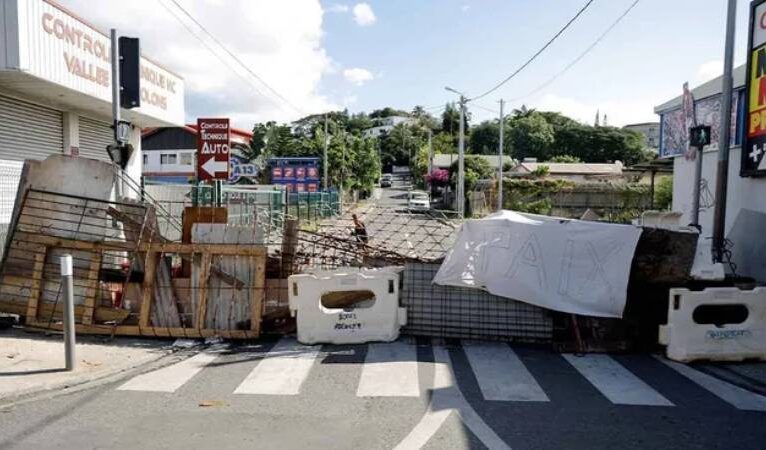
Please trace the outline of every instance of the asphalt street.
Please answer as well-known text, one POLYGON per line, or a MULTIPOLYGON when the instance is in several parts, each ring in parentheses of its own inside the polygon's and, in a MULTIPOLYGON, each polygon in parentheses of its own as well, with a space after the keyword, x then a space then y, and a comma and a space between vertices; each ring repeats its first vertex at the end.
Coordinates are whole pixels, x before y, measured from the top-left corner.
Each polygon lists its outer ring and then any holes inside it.
POLYGON ((304 346, 286 338, 252 345, 226 344, 205 349, 190 358, 174 357, 139 374, 71 394, 47 397, 16 405, 0 407, 0 448, 40 449, 57 448, 357 448, 374 449, 407 448, 459 449, 476 448, 552 449, 639 448, 762 448, 766 438, 766 397, 722 381, 692 367, 673 364, 651 355, 559 355, 542 348, 492 343, 404 339, 388 344, 304 346))

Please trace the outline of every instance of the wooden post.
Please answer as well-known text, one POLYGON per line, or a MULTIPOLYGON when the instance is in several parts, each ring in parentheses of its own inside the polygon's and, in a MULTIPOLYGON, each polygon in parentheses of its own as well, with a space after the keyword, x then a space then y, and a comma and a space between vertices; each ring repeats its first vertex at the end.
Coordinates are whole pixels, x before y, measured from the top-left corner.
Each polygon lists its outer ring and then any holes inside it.
POLYGON ((27 320, 36 321, 38 316, 38 307, 41 291, 44 266, 47 256, 47 246, 41 246, 35 254, 32 278, 32 283, 30 295, 27 305, 26 316, 27 320))
POLYGON ((284 226, 284 232, 281 253, 282 253, 281 276, 280 278, 286 278, 292 274, 294 257, 297 245, 298 221, 297 219, 286 219, 284 226))
POLYGON ((144 267, 144 277, 142 289, 142 300, 139 319, 139 327, 148 327, 150 323, 152 300, 154 292, 154 283, 156 275, 158 261, 160 254, 156 252, 147 251, 144 267))
POLYGON ((212 255, 209 251, 202 254, 201 268, 200 266, 198 281, 198 289, 199 297, 197 305, 196 319, 196 325, 198 330, 201 330, 205 328, 205 324, 207 308, 207 296, 208 284, 212 259, 212 255))
POLYGON ((266 256, 256 256, 251 258, 251 263, 254 268, 254 277, 252 278, 251 305, 251 329, 256 337, 260 335, 261 321, 265 297, 266 281, 265 273, 266 269, 266 256))
POLYGON ((84 303, 85 308, 82 319, 82 324, 91 324, 93 321, 94 314, 97 301, 99 281, 99 272, 103 255, 99 252, 91 254, 91 262, 89 268, 87 279, 86 297, 84 303))

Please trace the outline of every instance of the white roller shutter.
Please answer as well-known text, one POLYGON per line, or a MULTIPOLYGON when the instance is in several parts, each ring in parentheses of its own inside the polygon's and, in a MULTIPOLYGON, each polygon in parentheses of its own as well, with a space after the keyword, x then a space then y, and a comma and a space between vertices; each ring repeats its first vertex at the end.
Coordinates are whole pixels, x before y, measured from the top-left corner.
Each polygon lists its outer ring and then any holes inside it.
POLYGON ((92 119, 80 116, 79 121, 79 156, 86 157, 106 161, 110 161, 106 148, 109 145, 113 144, 113 131, 109 123, 97 121, 92 119))
POLYGON ((51 154, 63 154, 63 117, 60 111, 0 95, 0 159, 21 161, 25 159, 43 159, 51 154))

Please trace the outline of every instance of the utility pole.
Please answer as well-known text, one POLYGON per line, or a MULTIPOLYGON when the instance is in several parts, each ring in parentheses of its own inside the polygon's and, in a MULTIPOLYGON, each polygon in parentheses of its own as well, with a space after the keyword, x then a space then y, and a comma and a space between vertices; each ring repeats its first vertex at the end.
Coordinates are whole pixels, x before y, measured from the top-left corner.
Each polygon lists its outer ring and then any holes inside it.
POLYGON ((446 86, 445 90, 455 93, 459 95, 460 114, 459 133, 458 158, 458 178, 456 190, 456 195, 457 211, 458 215, 461 219, 465 217, 465 209, 464 170, 464 161, 465 131, 464 127, 465 117, 465 105, 468 101, 465 95, 461 92, 446 86))
MULTIPOLYGON (((120 96, 120 76, 119 63, 120 58, 118 36, 116 29, 110 29, 111 49, 111 72, 112 94, 112 109, 113 121, 114 139, 116 146, 120 147, 125 143, 121 141, 119 128, 121 123, 120 110, 121 105, 120 96)), ((123 197, 123 187, 122 170, 119 163, 113 161, 115 172, 119 174, 118 179, 115 180, 115 192, 118 202, 123 197)))
POLYGON ((498 158, 498 201, 497 210, 500 211, 503 209, 503 156, 504 134, 504 99, 500 100, 499 135, 498 158))
POLYGON ((465 115, 465 107, 466 99, 461 93, 460 98, 460 121, 459 128, 458 171, 457 202, 458 215, 461 219, 465 217, 465 172, 464 163, 465 131, 464 127, 465 115))
POLYGON ((342 147, 341 173, 340 180, 339 196, 340 202, 340 210, 341 216, 344 212, 343 207, 344 187, 345 167, 346 163, 345 159, 346 151, 346 142, 345 129, 341 129, 342 147))
MULTIPOLYGON (((428 132, 428 174, 429 178, 432 174, 433 170, 433 158, 432 135, 432 131, 429 127, 428 132)), ((430 187, 431 183, 429 180, 429 191, 431 186, 430 187)))
POLYGON ((328 171, 329 167, 328 160, 328 143, 329 139, 328 132, 328 116, 325 112, 324 119, 324 136, 323 159, 323 178, 324 182, 323 184, 325 192, 328 192, 328 171))
POLYGON ((723 75, 718 155, 713 231, 713 262, 723 262, 725 247, 725 230, 729 157, 731 111, 732 79, 737 0, 729 0, 728 3, 723 75))

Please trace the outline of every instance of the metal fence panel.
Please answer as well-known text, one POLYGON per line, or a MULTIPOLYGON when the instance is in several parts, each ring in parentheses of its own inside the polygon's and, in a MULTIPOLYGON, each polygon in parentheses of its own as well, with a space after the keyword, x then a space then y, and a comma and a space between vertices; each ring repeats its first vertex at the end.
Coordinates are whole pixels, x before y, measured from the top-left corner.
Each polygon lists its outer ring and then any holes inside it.
POLYGON ((406 334, 448 338, 483 339, 522 342, 551 342, 553 327, 552 319, 548 311, 536 306, 493 295, 481 290, 437 285, 432 282, 435 275, 439 268, 439 264, 427 264, 414 263, 405 265, 401 298, 402 306, 407 308, 408 321, 402 332, 406 334))

